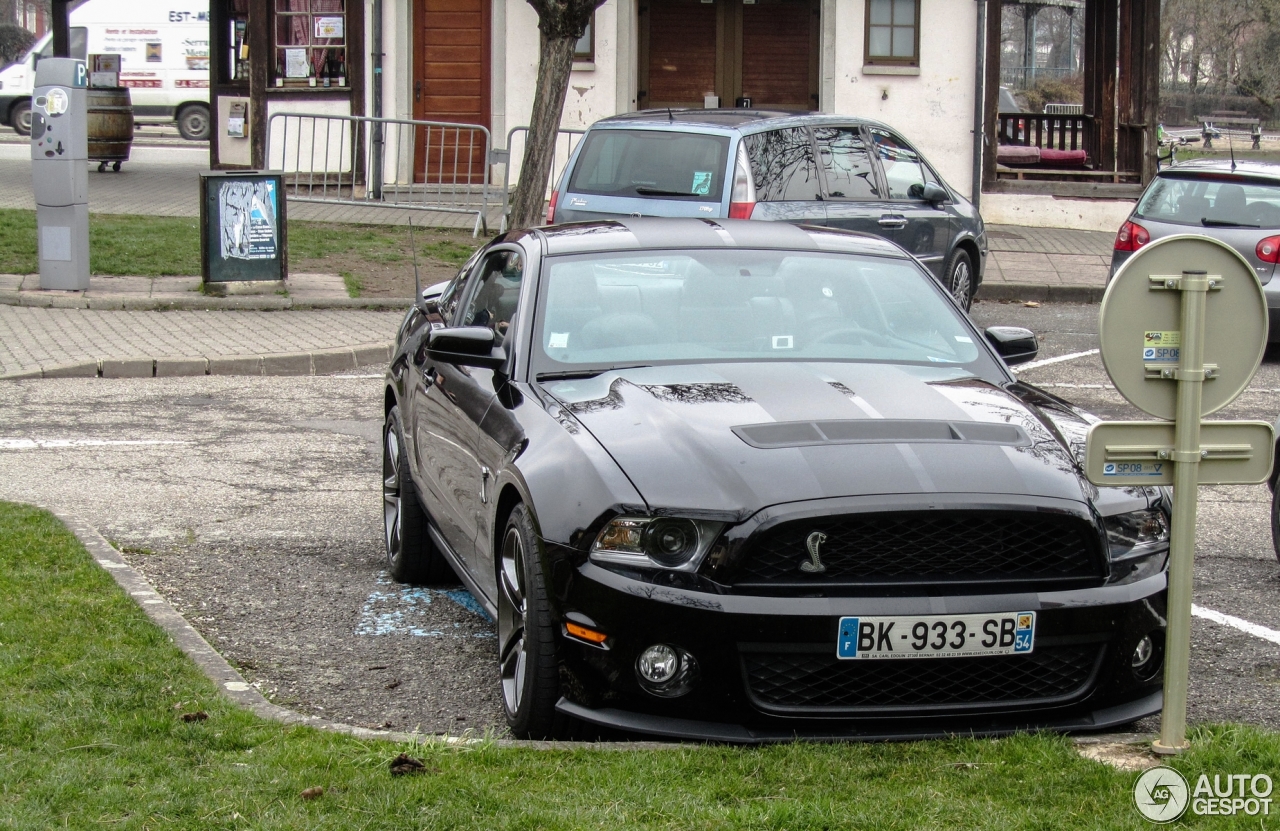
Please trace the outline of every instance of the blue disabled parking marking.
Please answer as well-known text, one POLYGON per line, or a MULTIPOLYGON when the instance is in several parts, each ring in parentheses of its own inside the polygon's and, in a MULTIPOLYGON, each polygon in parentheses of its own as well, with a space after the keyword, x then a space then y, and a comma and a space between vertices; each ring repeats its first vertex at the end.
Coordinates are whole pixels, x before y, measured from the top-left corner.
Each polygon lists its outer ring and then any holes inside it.
POLYGON ((370 636, 407 634, 418 637, 469 637, 488 638, 495 637, 492 627, 493 621, 471 594, 464 589, 435 589, 423 587, 396 586, 384 571, 379 575, 377 583, 388 588, 372 591, 364 603, 355 631, 355 635, 370 636), (427 620, 427 609, 436 598, 443 598, 480 618, 486 631, 474 632, 474 621, 464 627, 464 621, 445 623, 427 620))

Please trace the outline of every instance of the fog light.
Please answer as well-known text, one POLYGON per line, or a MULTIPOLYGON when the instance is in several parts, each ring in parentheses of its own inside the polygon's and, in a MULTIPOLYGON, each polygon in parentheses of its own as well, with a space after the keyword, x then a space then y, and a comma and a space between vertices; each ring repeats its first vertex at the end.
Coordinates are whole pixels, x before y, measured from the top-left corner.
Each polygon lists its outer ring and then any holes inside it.
POLYGON ((664 698, 673 698, 689 693, 698 678, 699 670, 697 661, 691 654, 679 648, 663 644, 656 644, 645 649, 638 658, 636 664, 636 674, 642 688, 650 694, 664 698))
POLYGON ((1138 643, 1131 659, 1131 665, 1135 670, 1139 670, 1146 666, 1151 659, 1154 653, 1154 644, 1149 636, 1144 636, 1138 643))
POLYGON ((671 647, 664 644, 659 644, 647 648, 640 656, 637 663, 638 672, 643 679, 653 684, 664 684, 672 680, 678 672, 680 662, 678 653, 671 647))
POLYGON ((1163 642, 1162 633, 1158 630, 1140 638, 1131 656, 1131 668, 1135 678, 1141 681, 1148 681, 1154 678, 1161 669, 1163 642))

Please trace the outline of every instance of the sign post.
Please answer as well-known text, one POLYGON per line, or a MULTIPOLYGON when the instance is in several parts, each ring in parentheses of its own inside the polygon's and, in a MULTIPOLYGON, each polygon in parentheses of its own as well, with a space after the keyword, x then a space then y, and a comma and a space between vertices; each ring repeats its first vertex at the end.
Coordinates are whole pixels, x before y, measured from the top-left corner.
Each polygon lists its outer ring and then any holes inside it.
POLYGON ((1225 407, 1245 389, 1258 368, 1266 345, 1267 311, 1262 288, 1249 263, 1230 247, 1207 237, 1180 235, 1153 242, 1129 259, 1109 284, 1100 312, 1100 350, 1106 370, 1123 398, 1161 422, 1105 422, 1092 425, 1086 441, 1086 476, 1098 486, 1173 485, 1163 703, 1160 738, 1152 744, 1156 754, 1175 754, 1185 750, 1194 549, 1199 484, 1245 484, 1265 482, 1273 462, 1274 435, 1267 422, 1201 422, 1202 418, 1225 407))

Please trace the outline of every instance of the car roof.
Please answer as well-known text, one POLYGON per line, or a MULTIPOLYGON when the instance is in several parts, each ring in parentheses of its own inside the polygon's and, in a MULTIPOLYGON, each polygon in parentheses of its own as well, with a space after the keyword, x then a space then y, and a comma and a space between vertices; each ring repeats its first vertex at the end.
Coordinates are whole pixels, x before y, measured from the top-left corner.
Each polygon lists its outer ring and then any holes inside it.
POLYGON ((1198 158, 1177 163, 1161 171, 1160 175, 1170 174, 1176 176, 1200 173, 1225 174, 1235 174, 1241 176, 1263 177, 1280 179, 1280 163, 1250 159, 1233 161, 1229 158, 1198 158))
POLYGON ((693 128, 722 133, 751 133, 790 126, 811 125, 869 125, 892 129, 880 122, 855 116, 772 109, 672 109, 647 110, 616 115, 602 119, 591 125, 590 130, 633 128, 650 129, 693 128))
POLYGON ((783 222, 698 218, 629 217, 620 219, 570 223, 536 229, 536 233, 543 237, 548 255, 614 251, 729 248, 827 251, 892 257, 906 259, 909 255, 890 241, 872 235, 823 227, 799 226, 783 222))

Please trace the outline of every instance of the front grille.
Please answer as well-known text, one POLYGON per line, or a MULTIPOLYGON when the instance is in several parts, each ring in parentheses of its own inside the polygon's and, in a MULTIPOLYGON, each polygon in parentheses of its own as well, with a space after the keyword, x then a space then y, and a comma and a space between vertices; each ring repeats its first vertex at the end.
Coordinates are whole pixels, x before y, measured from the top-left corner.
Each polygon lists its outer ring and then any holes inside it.
POLYGON ((1059 581, 1101 577, 1102 571, 1097 540, 1092 524, 1077 518, 1026 512, 924 511, 850 515, 788 522, 758 534, 758 539, 748 542, 731 581, 734 585, 792 583, 953 583, 957 581, 1059 581), (808 542, 816 532, 826 536, 817 546, 823 570, 815 573, 801 565, 812 561, 808 542))
POLYGON ((1038 648, 1033 654, 950 658, 879 660, 837 660, 833 645, 823 647, 823 653, 809 652, 774 653, 744 652, 742 658, 748 688, 754 703, 764 710, 838 712, 950 709, 970 709, 987 704, 1047 704, 1064 702, 1084 694, 1102 657, 1103 646, 1095 643, 1038 648))

